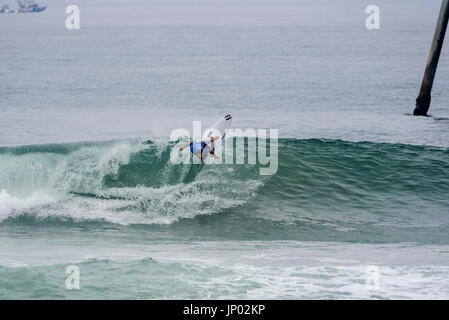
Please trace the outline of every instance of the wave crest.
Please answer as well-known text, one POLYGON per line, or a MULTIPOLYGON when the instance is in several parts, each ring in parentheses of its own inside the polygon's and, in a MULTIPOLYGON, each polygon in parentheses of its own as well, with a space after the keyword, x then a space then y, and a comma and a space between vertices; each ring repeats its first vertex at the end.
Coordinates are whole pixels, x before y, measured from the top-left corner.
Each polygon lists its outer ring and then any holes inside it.
POLYGON ((240 173, 225 166, 205 166, 203 173, 195 181, 192 177, 192 167, 195 175, 199 173, 197 165, 173 165, 169 160, 172 145, 164 141, 157 143, 151 141, 133 140, 121 141, 60 146, 45 146, 23 149, 23 147, 0 150, 0 190, 4 190, 0 199, 0 220, 26 215, 41 219, 46 218, 55 218, 78 221, 89 220, 102 220, 114 223, 129 224, 171 223, 182 218, 191 218, 198 215, 211 214, 243 203, 254 195, 261 182, 256 176, 246 175, 246 179, 235 179, 240 173))

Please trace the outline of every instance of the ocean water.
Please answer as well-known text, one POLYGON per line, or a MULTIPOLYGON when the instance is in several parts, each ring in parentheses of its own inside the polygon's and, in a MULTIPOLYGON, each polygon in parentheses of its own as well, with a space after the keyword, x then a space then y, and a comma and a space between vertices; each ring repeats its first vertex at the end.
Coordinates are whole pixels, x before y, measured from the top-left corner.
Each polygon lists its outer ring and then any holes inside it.
POLYGON ((81 30, 65 30, 65 3, 48 0, 48 10, 39 14, 0 15, 0 299, 444 299, 449 298, 449 94, 444 85, 449 82, 447 44, 443 50, 433 92, 430 117, 411 117, 441 1, 377 1, 381 11, 381 30, 369 32, 364 25, 366 1, 209 1, 113 1, 77 2, 81 10, 81 30), (278 171, 273 176, 260 176, 260 165, 204 165, 199 171, 189 165, 173 165, 168 158, 174 145, 169 139, 172 129, 192 130, 192 120, 201 120, 205 128, 227 112, 233 114, 233 127, 279 129, 278 171), (80 269, 80 290, 66 289, 66 267, 74 265, 80 269), (378 282, 370 283, 374 271, 378 282))

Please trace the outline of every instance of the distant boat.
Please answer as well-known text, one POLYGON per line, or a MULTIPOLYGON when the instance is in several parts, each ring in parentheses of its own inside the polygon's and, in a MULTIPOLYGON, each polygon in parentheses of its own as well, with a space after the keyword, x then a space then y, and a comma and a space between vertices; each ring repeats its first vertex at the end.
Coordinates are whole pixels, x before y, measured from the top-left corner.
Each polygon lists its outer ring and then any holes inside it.
POLYGON ((40 6, 32 0, 17 0, 18 3, 20 8, 18 10, 16 9, 9 9, 9 5, 3 5, 0 9, 0 13, 27 13, 40 12, 45 10, 47 6, 40 6))
POLYGON ((17 10, 13 10, 9 9, 9 6, 7 5, 3 5, 0 9, 0 13, 16 13, 19 11, 17 10))
POLYGON ((17 0, 18 3, 20 8, 18 11, 19 13, 38 12, 44 11, 46 8, 46 6, 40 6, 32 0, 17 0))

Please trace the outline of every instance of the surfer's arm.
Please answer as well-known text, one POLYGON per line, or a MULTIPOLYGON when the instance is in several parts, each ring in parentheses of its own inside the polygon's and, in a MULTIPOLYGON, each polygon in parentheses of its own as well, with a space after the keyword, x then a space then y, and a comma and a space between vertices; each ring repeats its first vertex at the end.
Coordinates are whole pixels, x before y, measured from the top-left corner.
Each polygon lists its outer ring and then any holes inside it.
POLYGON ((218 157, 214 152, 215 147, 214 146, 214 141, 220 138, 218 137, 220 136, 214 136, 216 137, 211 137, 210 139, 212 147, 210 150, 210 152, 214 157, 215 159, 219 159, 219 155, 218 157))
POLYGON ((180 147, 179 151, 183 151, 184 149, 192 144, 191 140, 189 143, 181 147, 180 147))

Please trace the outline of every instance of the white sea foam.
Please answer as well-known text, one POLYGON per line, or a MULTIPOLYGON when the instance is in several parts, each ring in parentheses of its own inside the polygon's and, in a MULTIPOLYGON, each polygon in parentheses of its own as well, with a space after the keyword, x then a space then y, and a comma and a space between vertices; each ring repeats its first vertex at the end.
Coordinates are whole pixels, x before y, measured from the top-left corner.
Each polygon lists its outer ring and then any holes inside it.
POLYGON ((31 194, 30 196, 23 198, 16 197, 8 194, 6 190, 2 190, 0 193, 0 221, 5 219, 12 215, 22 213, 32 208, 43 207, 56 202, 57 198, 53 196, 37 191, 31 194))
POLYGON ((47 239, 52 236, 42 232, 31 245, 23 234, 14 238, 0 236, 0 266, 33 268, 40 266, 42 271, 48 268, 50 278, 55 276, 52 270, 56 268, 61 269, 60 264, 77 264, 85 273, 83 280, 92 290, 87 289, 82 294, 92 298, 106 298, 117 292, 116 298, 135 297, 136 288, 144 298, 192 299, 196 298, 237 299, 449 299, 449 270, 447 254, 448 246, 434 245, 422 246, 411 243, 387 244, 376 244, 282 241, 218 241, 188 243, 176 242, 148 242, 147 237, 135 230, 136 234, 120 237, 112 237, 106 229, 92 234, 69 234, 57 244, 47 239), (371 272, 373 268, 378 271, 378 282, 374 285, 370 283, 371 272), (108 278, 101 277, 101 287, 109 289, 100 292, 96 288, 100 274, 108 278), (100 237, 101 232, 106 232, 108 236, 100 237), (123 271, 132 269, 124 277, 123 271), (109 279, 123 279, 111 283, 109 279))

